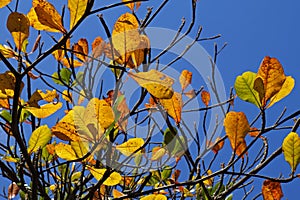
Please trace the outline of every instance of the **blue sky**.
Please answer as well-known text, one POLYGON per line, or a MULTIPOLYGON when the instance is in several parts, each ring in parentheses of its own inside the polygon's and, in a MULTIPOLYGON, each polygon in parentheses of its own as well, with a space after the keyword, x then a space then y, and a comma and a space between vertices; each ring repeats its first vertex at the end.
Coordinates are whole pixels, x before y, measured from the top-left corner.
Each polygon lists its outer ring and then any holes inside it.
MULTIPOLYGON (((299 57, 300 37, 300 2, 296 1, 265 0, 261 1, 257 0, 248 1, 232 0, 223 1, 221 0, 200 0, 197 5, 197 19, 196 26, 203 26, 202 37, 209 37, 220 33, 222 37, 214 41, 221 47, 225 42, 229 43, 219 56, 217 64, 218 68, 221 73, 227 92, 234 85, 235 77, 246 71, 252 71, 256 72, 263 57, 268 55, 279 59, 283 66, 286 74, 293 76, 296 81, 295 87, 292 93, 287 97, 272 107, 267 113, 267 118, 269 121, 269 125, 276 120, 276 118, 286 105, 288 114, 300 108, 299 93, 299 86, 298 81, 300 77, 299 69, 300 65, 299 57)), ((159 15, 158 20, 154 20, 150 26, 155 26, 173 29, 175 30, 180 24, 180 18, 185 17, 189 22, 190 18, 188 11, 190 5, 188 0, 171 0, 166 7, 159 15)), ((279 156, 263 173, 278 176, 281 169, 284 176, 287 177, 289 173, 289 166, 284 160, 283 156, 279 156)), ((258 109, 248 103, 241 101, 237 99, 235 103, 235 111, 244 111, 250 121, 258 113, 258 109)), ((281 144, 283 139, 288 133, 288 131, 278 131, 267 134, 270 142, 270 152, 275 149, 281 144)), ((297 180, 290 184, 283 184, 284 199, 297 199, 295 194, 300 182, 297 180)), ((105 36, 101 28, 86 31, 84 28, 79 30, 79 35, 75 36, 74 41, 82 36, 93 38, 98 35, 105 36)), ((147 6, 154 6, 155 9, 160 1, 156 0, 152 0, 143 4, 137 14, 141 18, 143 17, 147 6)), ((103 12, 105 18, 109 24, 113 24, 118 15, 110 11, 103 12)), ((204 42, 200 44, 212 55, 213 53, 213 42, 204 42)), ((3 44, 8 37, 11 41, 8 31, 4 31, 0 36, 0 43, 3 44)), ((7 9, 3 8, 0 12, 0 16, 3 20, 7 15, 7 9)), ((255 185, 255 194, 261 189, 261 183, 259 180, 255 185)), ((94 25, 95 21, 89 17, 85 25, 94 25)), ((121 13, 128 11, 127 7, 114 10, 121 13)), ((99 3, 105 5, 111 3, 111 0, 104 0, 99 3)), ((0 30, 6 30, 5 23, 0 24, 0 30)), ((28 13, 28 8, 24 7, 20 10, 28 13)), ((98 23, 96 27, 100 27, 100 23, 98 23)), ((49 2, 58 3, 54 0, 49 2)), ((0 68, 3 72, 2 64, 0 68)), ((28 7, 32 4, 28 3, 28 7)), ((195 34, 195 30, 191 35, 195 34)))

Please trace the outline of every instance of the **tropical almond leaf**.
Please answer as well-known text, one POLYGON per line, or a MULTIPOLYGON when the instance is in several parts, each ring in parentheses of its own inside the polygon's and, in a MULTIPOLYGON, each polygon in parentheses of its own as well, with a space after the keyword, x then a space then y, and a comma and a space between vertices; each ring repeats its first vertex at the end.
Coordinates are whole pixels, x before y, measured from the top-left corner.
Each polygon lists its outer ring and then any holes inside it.
POLYGON ((29 20, 26 15, 17 12, 13 12, 8 16, 7 23, 7 28, 12 35, 16 46, 18 50, 21 50, 24 42, 28 37, 29 35, 29 28, 30 24, 29 20))
POLYGON ((57 156, 63 159, 68 161, 73 160, 79 159, 78 158, 74 150, 71 145, 66 144, 62 143, 58 143, 60 144, 55 145, 55 151, 57 156))
POLYGON ((41 24, 48 27, 52 29, 58 30, 60 32, 65 33, 67 32, 65 28, 63 27, 62 22, 61 15, 60 15, 52 4, 46 1, 42 0, 38 1, 34 1, 33 4, 34 9, 38 20, 41 24))
POLYGON ((186 89, 189 84, 191 84, 192 78, 192 72, 191 72, 187 70, 183 70, 181 73, 180 78, 179 76, 179 81, 181 85, 182 91, 186 89))
MULTIPOLYGON (((120 152, 126 156, 130 156, 132 154, 144 145, 144 140, 141 138, 132 138, 127 141, 121 144, 116 146, 116 149, 120 151, 120 152)), ((141 150, 140 150, 133 155, 135 156, 141 153, 141 150)))
POLYGON ((73 49, 76 53, 75 54, 76 56, 80 61, 85 62, 87 60, 88 52, 88 41, 84 38, 80 38, 78 42, 73 45, 73 49))
POLYGON ((1 0, 0 4, 0 8, 2 8, 9 4, 12 0, 1 0))
POLYGON ((267 107, 269 108, 270 107, 275 103, 279 101, 285 97, 290 94, 290 93, 293 89, 295 84, 295 80, 290 76, 287 76, 281 88, 278 93, 277 93, 271 98, 269 103, 267 107))
POLYGON ((68 8, 70 11, 70 29, 72 29, 77 23, 84 14, 86 10, 87 6, 88 0, 68 0, 68 8))
POLYGON ((259 100, 259 96, 258 92, 254 89, 254 82, 256 77, 256 73, 248 71, 246 72, 236 78, 234 86, 236 93, 240 99, 251 103, 257 106, 258 107, 260 107, 261 104, 259 100))
POLYGON ((56 99, 58 99, 58 95, 56 91, 57 90, 46 90, 46 93, 45 93, 40 90, 36 90, 32 95, 29 100, 28 102, 27 102, 30 107, 39 107, 38 102, 41 100, 43 100, 49 103, 53 102, 56 99))
POLYGON ((297 133, 293 132, 290 132, 285 138, 282 145, 282 148, 285 160, 290 164, 293 173, 294 173, 297 167, 300 162, 300 139, 297 133))
POLYGON ((206 107, 208 107, 211 97, 210 98, 210 93, 209 92, 204 90, 204 91, 201 92, 201 99, 203 103, 204 103, 206 107))
POLYGON ((42 24, 39 20, 34 7, 33 6, 27 14, 27 16, 30 22, 30 26, 31 26, 37 30, 40 30, 52 32, 59 32, 61 31, 42 24))
POLYGON ((270 180, 266 180, 263 182, 262 191, 263 199, 266 200, 280 200, 283 196, 282 190, 281 188, 281 184, 279 182, 275 182, 270 180))
POLYGON ((52 134, 51 135, 51 130, 49 129, 47 125, 43 125, 34 130, 30 137, 28 145, 28 152, 29 154, 33 152, 35 152, 39 149, 43 147, 48 143, 51 138, 52 134))
POLYGON ((271 98, 277 93, 279 92, 286 78, 284 72, 283 68, 281 64, 276 58, 272 58, 268 56, 266 56, 263 60, 259 68, 257 75, 257 77, 261 77, 263 81, 264 89, 265 93, 264 98, 261 106, 265 106, 267 101, 271 98))
POLYGON ((245 114, 242 112, 236 112, 232 111, 227 113, 225 118, 224 120, 224 124, 226 135, 228 136, 232 148, 239 157, 243 151, 244 151, 246 147, 246 143, 244 139, 250 129, 250 126, 247 119, 245 114))
POLYGON ((182 100, 182 95, 180 93, 176 92, 175 91, 171 99, 160 99, 159 101, 163 107, 171 117, 175 120, 176 124, 179 124, 181 120, 181 115, 183 103, 182 100))
POLYGON ((135 80, 140 86, 144 88, 151 94, 155 97, 159 99, 168 99, 172 98, 174 92, 172 86, 174 82, 174 80, 168 76, 156 70, 153 69, 147 72, 141 72, 133 74, 134 73, 129 73, 129 76, 135 80))
POLYGON ((24 107, 24 109, 28 111, 34 116, 38 118, 46 118, 53 114, 62 107, 62 103, 60 102, 54 104, 53 103, 45 104, 39 107, 40 108, 34 107, 24 107))
MULTIPOLYGON (((109 186, 113 186, 119 184, 122 178, 122 176, 117 172, 112 172, 109 176, 103 183, 104 185, 109 186)), ((88 167, 88 168, 93 176, 98 180, 102 179, 103 176, 107 169, 99 169, 92 167, 88 167)))

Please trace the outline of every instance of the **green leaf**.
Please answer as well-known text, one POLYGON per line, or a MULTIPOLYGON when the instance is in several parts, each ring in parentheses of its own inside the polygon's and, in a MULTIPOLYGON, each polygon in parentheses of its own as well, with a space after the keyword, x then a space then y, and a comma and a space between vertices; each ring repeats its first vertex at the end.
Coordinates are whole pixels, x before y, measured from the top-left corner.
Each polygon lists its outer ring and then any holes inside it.
POLYGON ((163 171, 161 173, 161 177, 163 181, 167 179, 171 176, 172 172, 172 167, 170 166, 165 166, 164 168, 163 166, 163 171))
POLYGON ((12 117, 10 113, 6 110, 2 110, 0 113, 1 117, 3 117, 7 122, 11 123, 12 121, 12 117))
POLYGON ((34 130, 29 140, 28 147, 28 152, 29 154, 36 151, 40 148, 44 147, 48 142, 51 138, 51 131, 48 127, 47 125, 44 125, 39 127, 35 130, 34 130))
POLYGON ((256 73, 248 71, 246 72, 236 78, 235 82, 234 87, 239 98, 243 100, 251 103, 259 107, 261 106, 261 103, 259 101, 259 94, 254 88, 254 82, 256 77, 256 73))
POLYGON ((52 79, 55 83, 60 85, 64 85, 64 83, 68 85, 70 82, 70 78, 72 73, 69 69, 63 68, 60 71, 59 75, 58 76, 58 72, 54 72, 52 75, 52 79), (60 78, 59 76, 60 74, 60 78), (61 77, 61 81, 60 79, 61 77))
POLYGON ((297 133, 293 132, 290 132, 284 140, 282 146, 282 148, 285 160, 290 164, 293 173, 294 173, 300 161, 300 139, 297 133))
POLYGON ((77 84, 81 84, 83 82, 84 78, 84 72, 81 71, 76 74, 76 79, 73 81, 72 85, 73 87, 79 85, 77 84))
POLYGON ((22 122, 26 121, 26 119, 30 116, 30 112, 24 109, 22 109, 20 117, 20 120, 18 121, 22 122))
POLYGON ((171 152, 172 152, 175 146, 175 140, 173 140, 176 136, 177 135, 177 131, 175 127, 173 127, 173 130, 175 130, 175 132, 172 132, 168 127, 164 132, 164 138, 163 142, 164 146, 167 146, 168 151, 171 152))

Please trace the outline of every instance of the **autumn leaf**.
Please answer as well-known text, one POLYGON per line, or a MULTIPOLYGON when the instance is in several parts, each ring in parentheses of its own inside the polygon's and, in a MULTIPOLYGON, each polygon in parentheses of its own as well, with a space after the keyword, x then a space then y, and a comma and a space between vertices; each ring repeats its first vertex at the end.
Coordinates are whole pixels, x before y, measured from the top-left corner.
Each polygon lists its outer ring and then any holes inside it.
MULTIPOLYGON (((121 182, 122 176, 117 172, 112 172, 109 176, 103 183, 104 185, 109 186, 113 186, 119 184, 120 180, 121 182)), ((92 167, 88 166, 88 168, 91 173, 98 181, 103 178, 104 173, 108 170, 106 169, 99 169, 92 167)))
POLYGON ((167 152, 165 148, 158 147, 154 147, 152 150, 152 155, 151 159, 152 161, 156 161, 163 157, 167 152))
POLYGON ((283 196, 282 190, 281 188, 281 184, 279 182, 275 182, 270 180, 266 180, 263 182, 262 191, 263 199, 266 200, 280 200, 283 196))
POLYGON ((275 94, 270 100, 269 105, 268 103, 267 108, 271 107, 275 103, 279 101, 288 95, 293 89, 295 84, 295 80, 290 76, 287 76, 281 88, 278 93, 275 94))
POLYGON ((43 100, 49 103, 53 102, 56 99, 58 99, 58 95, 56 91, 57 90, 46 90, 46 93, 45 93, 40 90, 36 90, 32 95, 27 103, 31 107, 39 107, 38 102, 42 100, 43 100))
MULTIPOLYGON (((207 186, 212 186, 213 185, 214 177, 211 177, 211 178, 204 180, 203 183, 207 186)), ((212 170, 209 169, 207 172, 207 174, 208 176, 212 174, 212 170)), ((203 176, 200 178, 204 178, 207 176, 203 176)))
POLYGON ((240 99, 251 103, 259 107, 261 106, 261 104, 259 100, 260 99, 259 96, 258 92, 254 89, 254 82, 256 77, 256 73, 248 71, 249 72, 245 72, 241 75, 236 78, 234 86, 236 93, 240 99))
POLYGON ((64 90, 62 93, 62 98, 67 101, 67 102, 72 103, 73 99, 72 101, 72 92, 71 94, 68 90, 64 90))
POLYGON ((75 54, 78 59, 83 62, 85 62, 87 60, 88 52, 88 41, 84 38, 80 38, 78 42, 74 44, 73 49, 76 53, 75 54))
POLYGON ((41 105, 39 108, 35 107, 24 107, 24 109, 28 111, 34 116, 38 118, 46 118, 53 114, 62 107, 62 103, 60 102, 56 103, 52 103, 41 105))
MULTIPOLYGON (((129 156, 139 149, 144 145, 144 140, 141 138, 132 138, 127 141, 121 144, 116 146, 116 149, 120 151, 120 152, 126 156, 129 156)), ((137 156, 137 155, 142 153, 142 151, 140 150, 133 155, 133 156, 137 156)))
MULTIPOLYGON (((57 61, 62 61, 65 55, 65 49, 70 49, 70 39, 66 39, 68 40, 60 47, 56 50, 55 51, 54 50, 52 54, 57 61)), ((64 37, 60 38, 63 39, 63 38, 64 37)), ((62 68, 61 70, 63 70, 62 68)))
POLYGON ((28 145, 28 150, 27 150, 30 155, 32 152, 36 152, 39 149, 45 146, 51 138, 51 132, 47 125, 43 125, 34 130, 30 137, 28 145))
POLYGON ((74 150, 71 145, 66 144, 62 143, 58 143, 60 144, 55 145, 55 151, 57 156, 63 159, 68 161, 75 160, 78 158, 75 151, 74 150))
POLYGON ((70 29, 72 29, 77 23, 84 14, 86 10, 87 6, 88 0, 68 0, 68 8, 70 11, 70 29))
POLYGON ((282 148, 285 160, 290 164, 293 173, 294 173, 297 167, 300 162, 300 139, 297 133, 293 132, 290 132, 285 138, 282 145, 282 148))
POLYGON ((167 197, 165 195, 161 194, 152 194, 145 196, 139 199, 142 200, 167 200, 167 197))
POLYGON ((140 42, 137 48, 132 52, 131 53, 128 60, 127 61, 126 66, 128 66, 130 68, 135 68, 141 65, 143 62, 146 54, 148 54, 148 49, 150 49, 150 42, 149 38, 145 35, 140 35, 140 39, 139 37, 140 42))
POLYGON ((5 45, 1 45, 0 43, 0 51, 2 55, 6 58, 11 58, 16 56, 16 53, 9 47, 5 45))
POLYGON ((65 33, 67 32, 65 28, 63 27, 62 22, 61 15, 60 15, 52 4, 44 0, 40 0, 38 1, 33 1, 33 8, 28 14, 31 26, 38 30, 44 30, 48 31, 65 33))
POLYGON ((68 68, 76 68, 81 66, 85 63, 83 63, 77 60, 69 58, 64 58, 60 60, 61 63, 68 68))
POLYGON ((179 81, 181 85, 182 91, 184 91, 187 87, 190 83, 191 85, 192 77, 192 72, 191 72, 187 70, 183 70, 181 73, 180 78, 179 76, 179 81))
POLYGON ((181 113, 183 104, 182 99, 182 97, 180 93, 176 92, 175 91, 171 99, 160 99, 159 101, 163 107, 171 117, 175 120, 176 124, 179 124, 181 120, 181 113))
MULTIPOLYGON (((141 2, 134 2, 130 3, 124 4, 129 7, 132 12, 137 11, 141 4, 141 2)), ((122 0, 122 2, 127 2, 132 0, 122 0)))
POLYGON ((10 184, 8 188, 8 200, 14 199, 18 194, 20 189, 18 185, 14 182, 10 184))
POLYGON ((7 28, 12 35, 16 46, 18 50, 21 50, 24 42, 28 38, 29 34, 29 29, 30 23, 26 15, 17 12, 13 12, 8 16, 7 23, 7 28))
MULTIPOLYGON (((113 198, 118 198, 126 195, 121 192, 115 189, 113 189, 112 194, 113 194, 113 198)), ((127 198, 127 200, 128 200, 128 199, 127 198)))
POLYGON ((257 75, 257 77, 261 77, 263 81, 264 91, 265 92, 264 97, 262 101, 262 106, 265 106, 267 101, 272 98, 275 94, 279 92, 286 78, 284 72, 283 68, 281 64, 276 58, 272 58, 268 56, 266 56, 263 60, 259 68, 257 75))
POLYGON ((217 137, 214 143, 213 145, 212 143, 212 150, 214 153, 218 153, 223 147, 224 145, 224 140, 220 141, 222 139, 219 137, 217 137))
POLYGON ((201 94, 201 99, 203 103, 204 103, 206 107, 208 107, 210 100, 210 93, 206 91, 202 91, 201 94))
POLYGON ((103 53, 104 52, 105 44, 104 40, 100 37, 96 37, 92 43, 92 57, 96 58, 100 57, 103 53))
POLYGON ((0 4, 0 8, 2 8, 9 4, 12 0, 1 0, 0 4))
POLYGON ((168 99, 172 98, 174 92, 172 86, 174 82, 174 80, 168 76, 156 70, 153 69, 147 72, 141 72, 133 74, 134 73, 129 73, 129 76, 135 80, 140 86, 144 88, 151 94, 155 97, 159 99, 168 99))
POLYGON ((226 135, 228 136, 232 148, 239 157, 246 148, 246 143, 244 139, 248 132, 249 132, 250 128, 248 121, 245 114, 242 112, 238 112, 230 111, 232 112, 227 113, 225 118, 224 120, 224 124, 226 135))

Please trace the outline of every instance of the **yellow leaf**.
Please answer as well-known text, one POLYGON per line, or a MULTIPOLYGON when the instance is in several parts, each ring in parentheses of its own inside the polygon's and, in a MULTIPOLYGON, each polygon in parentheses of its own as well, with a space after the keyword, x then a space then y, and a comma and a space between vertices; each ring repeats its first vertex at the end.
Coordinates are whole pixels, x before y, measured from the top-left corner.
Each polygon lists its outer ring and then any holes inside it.
MULTIPOLYGON (((130 156, 132 154, 144 145, 144 140, 141 138, 132 138, 128 140, 128 141, 116 146, 116 149, 120 151, 120 152, 126 156, 130 156)), ((142 151, 140 150, 133 155, 134 156, 141 154, 142 151)))
MULTIPOLYGON (((139 25, 137 20, 134 15, 129 13, 125 13, 119 17, 114 26, 114 28, 112 34, 112 39, 113 47, 116 49, 120 56, 120 58, 123 62, 124 63, 128 60, 131 53, 132 52, 137 49, 140 43, 140 35, 138 29, 139 25)), ((114 55, 115 58, 119 56, 114 55)))
POLYGON ((14 158, 10 156, 3 156, 1 159, 5 161, 10 162, 16 163, 20 160, 18 158, 14 158))
POLYGON ((279 182, 275 182, 270 180, 266 180, 263 182, 262 191, 263 199, 266 200, 280 200, 283 196, 282 190, 281 188, 281 184, 279 182))
MULTIPOLYGON (((44 0, 41 0, 33 2, 33 6, 37 17, 37 19, 40 23, 41 24, 48 27, 52 29, 54 29, 60 32, 65 33, 67 32, 63 26, 62 24, 62 20, 60 15, 52 4, 44 0)), ((35 29, 34 25, 33 26, 35 29)))
POLYGON ((294 173, 297 167, 300 162, 300 139, 297 133, 293 132, 290 132, 287 137, 286 136, 283 142, 282 147, 282 148, 285 160, 290 164, 293 173, 294 173))
POLYGON ((270 107, 275 103, 279 101, 288 95, 293 89, 295 84, 295 80, 290 76, 287 76, 281 88, 278 93, 273 96, 270 100, 270 102, 267 107, 270 107))
POLYGON ((146 56, 144 55, 148 53, 148 49, 150 49, 150 42, 149 38, 145 35, 140 35, 140 39, 139 37, 140 42, 138 46, 130 55, 128 60, 125 61, 127 61, 126 66, 128 66, 130 68, 135 68, 139 66, 143 63, 145 57, 146 56))
POLYGON ((25 107, 24 109, 28 111, 33 115, 38 118, 46 118, 51 115, 53 114, 62 107, 62 103, 60 102, 59 102, 55 104, 51 103, 40 106, 40 108, 34 107, 25 107))
MULTIPOLYGON (((0 74, 0 98, 4 98, 4 99, 8 98, 12 98, 14 95, 15 84, 16 80, 15 77, 12 72, 7 71, 7 72, 0 74)), ((24 86, 24 83, 22 81, 20 88, 21 86, 21 90, 20 90, 21 92, 24 86)))
POLYGON ((201 99, 203 103, 204 103, 206 107, 208 107, 210 100, 210 93, 206 91, 202 91, 201 94, 201 99))
POLYGON ((85 111, 85 115, 84 115, 87 122, 92 121, 90 122, 94 122, 96 119, 99 124, 101 129, 102 128, 105 129, 109 127, 114 121, 114 113, 111 107, 105 100, 101 100, 97 98, 92 98, 89 102, 87 106, 85 111))
MULTIPOLYGON (((214 178, 212 176, 211 178, 204 180, 203 183, 207 186, 212 186, 214 178)), ((213 172, 209 169, 207 172, 207 175, 211 175, 212 173, 213 172)), ((202 176, 202 178, 206 177, 207 176, 202 176)))
POLYGON ((71 145, 66 144, 62 143, 58 143, 60 144, 55 145, 55 151, 58 157, 62 158, 63 159, 68 161, 73 160, 79 159, 78 158, 74 150, 71 145))
POLYGON ((68 102, 72 103, 72 92, 71 94, 68 90, 64 90, 62 94, 62 98, 68 102))
MULTIPOLYGON (((141 2, 133 2, 131 3, 127 3, 126 6, 128 6, 133 13, 135 9, 137 11, 141 4, 141 2)), ((122 0, 122 2, 127 2, 132 0, 122 0)))
POLYGON ((156 70, 153 69, 147 72, 141 72, 133 74, 134 73, 129 73, 129 76, 135 80, 140 86, 144 88, 151 94, 155 97, 161 99, 168 99, 172 98, 174 92, 172 86, 174 82, 174 80, 168 76, 156 70))
POLYGON ((152 150, 152 155, 151 159, 152 161, 156 161, 163 157, 166 153, 166 149, 164 148, 158 147, 154 147, 152 150))
POLYGON ((89 0, 68 0, 68 8, 70 11, 70 29, 72 29, 77 23, 84 14, 85 13, 88 1, 89 0))
POLYGON ((2 8, 10 3, 12 0, 1 0, 0 3, 0 8, 2 8))
POLYGON ((65 44, 66 45, 62 45, 60 48, 62 49, 55 50, 52 54, 57 61, 62 61, 64 57, 65 53, 65 49, 64 51, 65 47, 66 49, 70 49, 70 39, 68 39, 65 44))
POLYGON ((181 113, 183 104, 182 99, 182 97, 180 93, 176 92, 175 91, 171 99, 160 99, 159 101, 163 107, 171 117, 175 120, 176 124, 179 124, 181 120, 181 113))
POLYGON ((32 152, 36 152, 39 149, 45 146, 51 138, 51 132, 47 125, 43 125, 34 130, 30 137, 28 145, 28 153, 31 154, 32 152))
POLYGON ((152 194, 150 195, 145 196, 141 198, 139 199, 141 200, 167 200, 167 197, 165 195, 159 194, 152 194))
POLYGON ((75 52, 79 52, 74 54, 77 56, 76 57, 83 62, 86 61, 88 54, 88 43, 86 39, 84 38, 80 38, 78 42, 74 44, 73 49, 75 52))
MULTIPOLYGON (((122 177, 119 173, 115 172, 112 172, 109 176, 103 183, 104 185, 109 186, 113 186, 119 184, 122 178, 122 177)), ((98 180, 102 179, 103 176, 107 169, 99 169, 92 167, 88 167, 88 168, 93 176, 98 180)))
POLYGON ((79 67, 83 65, 83 63, 79 61, 74 59, 72 60, 69 58, 62 58, 61 61, 62 64, 68 68, 75 67, 73 68, 79 67))
POLYGON ((60 31, 54 28, 52 28, 48 26, 42 24, 39 20, 35 10, 33 6, 27 14, 27 16, 30 22, 30 26, 31 26, 37 30, 40 30, 52 32, 60 32, 60 31))
POLYGON ((224 121, 225 131, 230 141, 231 146, 232 148, 239 157, 246 148, 246 143, 244 139, 250 129, 250 126, 246 117, 244 113, 242 112, 236 112, 232 111, 228 113, 227 113, 224 121))
POLYGON ((30 98, 28 102, 27 102, 30 107, 39 107, 38 102, 41 100, 43 100, 49 103, 53 102, 56 99, 58 99, 58 95, 56 91, 57 90, 46 90, 46 93, 44 93, 40 90, 36 90, 32 95, 30 98))
POLYGON ((5 45, 1 45, 0 43, 0 51, 5 58, 10 58, 15 57, 16 53, 9 47, 5 45))
POLYGON ((75 141, 71 141, 71 146, 74 151, 75 152, 77 157, 80 158, 87 154, 88 152, 89 146, 87 142, 75 141))
POLYGON ((9 31, 12 35, 16 46, 18 50, 21 50, 22 48, 23 42, 28 38, 29 34, 29 28, 30 24, 29 20, 26 15, 17 12, 13 12, 8 16, 7 23, 8 24, 6 24, 9 31))
POLYGON ((257 76, 262 78, 264 87, 265 95, 263 99, 262 106, 265 106, 267 101, 271 98, 277 93, 279 92, 284 82, 286 77, 285 76, 283 68, 280 62, 275 58, 273 58, 266 56, 263 60, 258 71, 257 76))
POLYGON ((179 76, 179 81, 181 85, 182 89, 182 91, 185 90, 188 85, 191 84, 192 78, 192 72, 191 72, 187 70, 183 70, 181 73, 180 78, 179 76))
POLYGON ((81 105, 84 101, 86 96, 85 93, 85 91, 84 90, 80 90, 78 99, 77 104, 77 105, 81 105))

